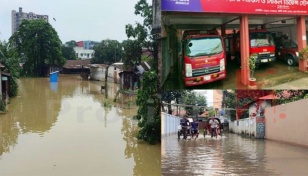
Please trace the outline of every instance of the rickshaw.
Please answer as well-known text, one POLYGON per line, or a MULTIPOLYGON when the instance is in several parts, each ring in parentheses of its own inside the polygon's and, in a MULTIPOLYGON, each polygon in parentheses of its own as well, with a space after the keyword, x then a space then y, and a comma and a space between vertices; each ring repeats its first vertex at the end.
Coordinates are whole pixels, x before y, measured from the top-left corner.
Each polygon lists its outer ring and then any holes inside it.
MULTIPOLYGON (((204 133, 203 132, 204 138, 208 133, 211 134, 211 127, 209 123, 212 118, 208 118, 210 119, 207 119, 205 126, 204 133)), ((223 128, 221 122, 219 118, 213 118, 219 122, 219 125, 218 123, 220 133, 218 133, 222 136, 221 130, 222 131, 221 129, 223 128)), ((216 130, 215 133, 212 135, 215 137, 217 137, 216 130)))

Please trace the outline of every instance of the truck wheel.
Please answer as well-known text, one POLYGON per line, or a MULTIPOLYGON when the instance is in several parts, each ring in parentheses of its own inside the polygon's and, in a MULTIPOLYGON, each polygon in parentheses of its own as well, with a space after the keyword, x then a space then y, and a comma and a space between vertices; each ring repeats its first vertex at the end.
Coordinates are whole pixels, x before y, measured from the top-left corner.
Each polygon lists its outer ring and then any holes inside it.
POLYGON ((294 57, 289 55, 287 56, 286 57, 286 61, 289 66, 293 66, 295 62, 294 59, 294 57))

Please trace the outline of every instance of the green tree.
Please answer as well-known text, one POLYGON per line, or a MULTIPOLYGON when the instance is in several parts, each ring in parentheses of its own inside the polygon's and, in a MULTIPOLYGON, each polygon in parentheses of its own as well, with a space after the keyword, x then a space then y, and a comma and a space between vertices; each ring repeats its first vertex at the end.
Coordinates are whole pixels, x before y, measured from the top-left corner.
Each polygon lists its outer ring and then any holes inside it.
POLYGON ((13 97, 17 96, 18 92, 18 85, 17 81, 19 77, 20 70, 19 63, 19 58, 17 52, 16 54, 16 50, 11 47, 10 44, 4 41, 2 43, 0 40, 0 63, 4 65, 5 67, 2 72, 6 72, 10 73, 9 88, 9 93, 8 91, 9 97, 13 97))
POLYGON ((74 40, 72 40, 67 42, 66 41, 65 46, 68 47, 73 48, 77 46, 78 46, 76 41, 74 40))
POLYGON ((195 93, 197 92, 191 91, 187 91, 187 92, 184 98, 183 99, 183 103, 186 105, 192 105, 190 106, 185 107, 186 113, 188 115, 194 116, 195 115, 199 114, 205 110, 204 107, 205 106, 207 106, 207 102, 205 97, 202 95, 195 93), (198 106, 202 106, 203 107, 198 107, 198 106))
MULTIPOLYGON (((127 55, 123 57, 123 63, 135 63, 139 61, 141 57, 141 52, 139 57, 138 55, 142 48, 143 47, 147 47, 154 50, 154 60, 157 60, 157 46, 151 39, 149 35, 151 31, 152 19, 152 7, 144 0, 139 0, 135 6, 135 14, 140 15, 144 18, 143 25, 138 23, 134 26, 130 24, 126 25, 125 29, 128 38, 132 37, 134 42, 130 42, 133 46, 128 48, 124 42, 123 46, 127 47, 124 50, 124 56, 126 52, 130 53, 135 52, 128 49, 129 48, 134 48, 137 52, 137 56, 133 58, 129 58, 127 55), (135 58, 137 60, 131 60, 135 58)), ((155 98, 150 98, 157 100, 157 103, 150 104, 146 103, 147 99, 142 99, 138 100, 139 102, 138 116, 139 122, 141 129, 138 133, 138 138, 149 142, 150 143, 160 142, 160 127, 161 129, 160 120, 160 115, 159 111, 161 106, 161 99, 156 95, 155 98), (152 108, 155 110, 156 114, 154 118, 154 123, 150 123, 144 122, 143 118, 139 114, 144 112, 145 109, 150 109, 152 108)), ((154 94, 159 94, 161 93, 161 90, 159 89, 157 73, 157 64, 154 63, 152 68, 156 71, 149 71, 143 75, 142 85, 142 89, 138 91, 138 95, 141 98, 139 95, 144 95, 145 98, 149 96, 154 96, 154 94), (156 91, 149 95, 149 88, 156 91)))
POLYGON ((66 61, 62 56, 61 51, 61 41, 59 38, 57 33, 53 27, 47 22, 41 19, 36 20, 23 20, 18 31, 14 33, 10 39, 10 41, 16 48, 18 55, 19 53, 20 58, 23 52, 25 57, 25 62, 23 66, 22 75, 38 76, 44 76, 44 68, 48 66, 53 65, 63 66, 66 61))
POLYGON ((93 48, 95 52, 95 56, 94 57, 91 61, 91 63, 96 64, 107 64, 109 65, 116 62, 120 61, 123 55, 122 46, 117 40, 113 40, 107 39, 108 40, 103 40, 99 43, 94 46, 93 48))
POLYGON ((260 97, 265 96, 271 94, 275 93, 274 92, 273 90, 236 90, 236 110, 240 119, 245 118, 248 116, 248 105, 253 102, 258 100, 260 97))
POLYGON ((273 93, 279 98, 276 100, 274 100, 273 105, 273 106, 277 105, 291 102, 300 100, 306 98, 308 98, 308 90, 277 90, 273 93))
MULTIPOLYGON (((162 90, 162 101, 166 102, 168 105, 167 104, 168 110, 168 114, 172 114, 171 103, 171 101, 175 101, 176 104, 180 104, 182 101, 183 103, 182 99, 186 94, 186 90, 162 90)), ((179 106, 177 106, 177 110, 179 110, 179 106)), ((164 105, 162 104, 163 109, 164 109, 164 105)))
POLYGON ((161 141, 161 126, 160 107, 159 105, 160 101, 157 95, 157 86, 148 86, 151 85, 157 85, 158 83, 158 77, 155 71, 148 71, 150 72, 146 72, 143 76, 144 77, 142 83, 142 91, 138 91, 136 103, 139 107, 138 111, 138 115, 136 116, 139 121, 138 123, 139 127, 141 127, 140 131, 138 133, 137 137, 139 140, 143 140, 149 142, 150 144, 154 144, 161 141))
MULTIPOLYGON (((134 52, 134 49, 139 54, 140 51, 140 56, 131 57, 127 57, 130 55, 123 57, 125 64, 126 63, 130 63, 130 61, 125 61, 126 60, 133 60, 133 62, 140 62, 142 53, 142 47, 147 49, 151 54, 148 56, 143 56, 145 57, 154 58, 154 61, 152 65, 154 70, 157 70, 157 43, 154 35, 151 35, 152 27, 153 16, 152 15, 152 5, 148 4, 145 0, 139 0, 135 6, 135 14, 140 16, 144 18, 143 23, 136 22, 134 25, 128 23, 125 27, 126 33, 128 38, 133 38, 133 42, 130 43, 135 47, 128 47, 128 49, 125 48, 125 52, 130 52, 128 53, 134 52)), ((148 60, 147 58, 143 58, 143 60, 148 60)))
POLYGON ((133 65, 136 63, 140 63, 141 62, 142 48, 140 47, 140 43, 136 40, 126 40, 122 42, 123 47, 124 51, 123 56, 123 60, 124 66, 133 65))
POLYGON ((207 109, 209 112, 209 117, 211 117, 215 116, 216 112, 214 108, 212 107, 208 107, 207 109))
POLYGON ((61 47, 62 56, 67 60, 76 60, 77 57, 73 48, 74 47, 70 47, 63 45, 61 47))
POLYGON ((229 108, 233 110, 226 110, 226 112, 225 112, 227 116, 229 116, 232 121, 236 119, 236 110, 235 112, 236 104, 236 95, 234 90, 223 90, 223 97, 222 104, 222 108, 229 108))

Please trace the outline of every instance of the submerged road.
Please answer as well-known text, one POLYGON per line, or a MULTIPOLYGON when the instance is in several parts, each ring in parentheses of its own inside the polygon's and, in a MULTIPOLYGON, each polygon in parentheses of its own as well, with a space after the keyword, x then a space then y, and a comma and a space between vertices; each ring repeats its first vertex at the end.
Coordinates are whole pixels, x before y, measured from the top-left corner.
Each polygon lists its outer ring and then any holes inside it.
POLYGON ((236 134, 228 134, 228 133, 216 139, 209 136, 204 137, 200 135, 198 139, 178 140, 176 135, 172 135, 162 138, 162 175, 204 175, 208 176, 217 175, 308 175, 308 148, 300 147, 281 143, 265 140, 253 139, 242 137, 236 134))

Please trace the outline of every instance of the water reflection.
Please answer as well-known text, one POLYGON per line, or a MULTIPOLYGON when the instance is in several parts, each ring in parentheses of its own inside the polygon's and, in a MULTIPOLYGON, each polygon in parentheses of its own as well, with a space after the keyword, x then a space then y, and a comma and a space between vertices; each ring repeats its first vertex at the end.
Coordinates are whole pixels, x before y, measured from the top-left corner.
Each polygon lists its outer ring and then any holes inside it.
POLYGON ((134 96, 120 95, 117 103, 113 103, 113 99, 118 89, 116 84, 108 84, 107 99, 104 92, 100 91, 101 82, 82 81, 78 77, 70 76, 65 77, 60 77, 57 85, 51 86, 48 78, 41 78, 21 79, 20 84, 20 91, 18 97, 11 99, 8 107, 9 113, 0 115, 0 165, 1 175, 110 175, 160 175, 160 145, 153 146, 136 140, 135 136, 138 130, 137 121, 133 120, 132 116, 136 114, 137 109, 134 100, 134 96), (108 102, 108 106, 104 106, 104 102, 108 102))
POLYGON ((308 165, 308 149, 264 140, 252 140, 249 138, 245 138, 232 134, 227 134, 223 138, 211 139, 209 136, 204 139, 203 138, 195 140, 177 140, 177 136, 173 135, 163 138, 162 143, 162 175, 307 175, 308 171, 304 167, 308 165))

